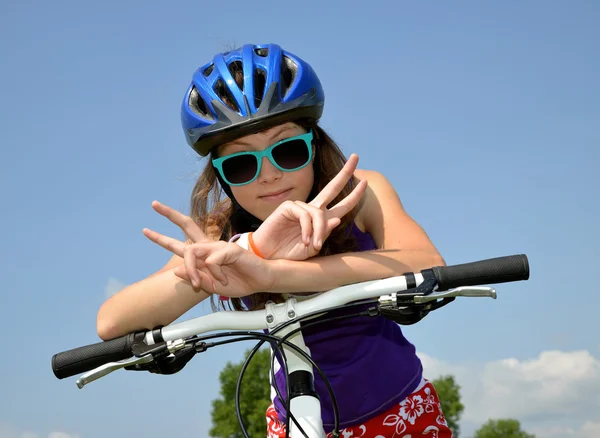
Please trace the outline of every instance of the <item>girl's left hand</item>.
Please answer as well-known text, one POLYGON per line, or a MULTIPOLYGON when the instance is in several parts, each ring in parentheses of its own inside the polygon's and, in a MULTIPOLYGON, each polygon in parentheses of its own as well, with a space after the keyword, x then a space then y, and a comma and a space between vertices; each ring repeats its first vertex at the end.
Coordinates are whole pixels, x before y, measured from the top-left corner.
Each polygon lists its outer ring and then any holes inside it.
MULTIPOLYGON (((222 241, 205 241, 191 244, 169 237, 148 229, 144 229, 144 234, 154 242, 184 259, 184 264, 174 269, 174 274, 179 277, 192 283, 193 287, 202 289, 207 292, 229 297, 240 297, 263 291, 269 291, 273 287, 275 280, 274 272, 269 262, 242 248, 236 244, 222 241)), ((177 220, 172 221, 177 224, 177 220)))
POLYGON ((359 182, 349 195, 330 208, 327 207, 339 194, 353 177, 358 161, 357 154, 352 154, 338 174, 310 202, 292 201, 285 201, 277 207, 253 234, 255 244, 262 255, 267 259, 305 260, 318 254, 332 231, 341 223, 342 218, 356 206, 364 195, 367 185, 367 181, 363 180, 359 182))

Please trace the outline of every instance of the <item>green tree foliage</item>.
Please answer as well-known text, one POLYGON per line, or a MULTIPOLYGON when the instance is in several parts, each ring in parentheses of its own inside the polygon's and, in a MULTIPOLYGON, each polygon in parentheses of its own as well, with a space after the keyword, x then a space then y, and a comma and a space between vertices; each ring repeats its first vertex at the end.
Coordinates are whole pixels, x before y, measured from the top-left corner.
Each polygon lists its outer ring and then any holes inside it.
POLYGON ((440 399, 441 406, 447 422, 455 438, 458 438, 460 429, 459 424, 460 418, 464 410, 464 406, 461 402, 460 391, 460 386, 455 381, 454 376, 443 376, 432 381, 433 384, 440 399))
POLYGON ((527 433, 521 429, 519 421, 512 419, 500 419, 498 420, 490 420, 479 429, 476 432, 474 438, 535 438, 535 436, 527 433))
MULTIPOLYGON (((254 356, 245 372, 242 384, 240 399, 242 418, 249 437, 266 436, 266 421, 265 416, 266 410, 271 403, 269 379, 270 367, 270 349, 262 349, 254 356)), ((243 436, 237 420, 235 408, 235 393, 238 378, 245 359, 248 355, 250 350, 244 354, 244 359, 237 364, 228 363, 220 374, 220 380, 221 386, 220 397, 212 402, 212 427, 209 433, 212 438, 242 438, 243 436)))

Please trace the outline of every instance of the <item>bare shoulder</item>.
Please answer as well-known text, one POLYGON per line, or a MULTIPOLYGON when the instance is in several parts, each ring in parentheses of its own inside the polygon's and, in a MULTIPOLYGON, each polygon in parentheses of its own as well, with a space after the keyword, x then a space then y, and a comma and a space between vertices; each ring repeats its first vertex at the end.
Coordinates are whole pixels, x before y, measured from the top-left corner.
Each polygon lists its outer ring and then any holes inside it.
POLYGON ((358 179, 362 180, 364 179, 368 181, 369 185, 375 184, 376 186, 385 185, 390 186, 390 184, 386 177, 381 173, 377 171, 364 169, 356 169, 354 174, 358 179))
POLYGON ((397 197, 396 192, 387 178, 381 173, 377 171, 364 169, 356 169, 354 173, 355 177, 360 180, 367 180, 368 186, 358 207, 357 215, 355 219, 356 224, 361 230, 365 231, 368 227, 369 220, 374 211, 381 209, 380 202, 381 197, 397 197))

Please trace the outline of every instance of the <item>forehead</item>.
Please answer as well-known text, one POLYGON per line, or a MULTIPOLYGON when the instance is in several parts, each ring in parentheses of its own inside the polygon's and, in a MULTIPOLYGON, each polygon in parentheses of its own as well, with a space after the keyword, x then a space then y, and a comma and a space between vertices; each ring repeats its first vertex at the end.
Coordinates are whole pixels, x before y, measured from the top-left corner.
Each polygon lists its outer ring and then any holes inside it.
POLYGON ((226 155, 242 151, 251 150, 261 150, 282 139, 297 135, 305 131, 300 126, 293 122, 289 122, 252 134, 248 135, 219 146, 216 151, 218 156, 226 155))

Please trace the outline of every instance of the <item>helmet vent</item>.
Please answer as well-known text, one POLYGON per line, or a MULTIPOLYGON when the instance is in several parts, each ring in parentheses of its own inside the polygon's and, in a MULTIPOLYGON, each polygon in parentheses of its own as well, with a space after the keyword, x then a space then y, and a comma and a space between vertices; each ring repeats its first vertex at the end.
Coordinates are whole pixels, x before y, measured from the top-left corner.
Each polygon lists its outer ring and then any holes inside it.
POLYGON ((269 49, 267 48, 254 48, 254 51, 256 55, 263 57, 267 57, 269 52, 269 49))
POLYGON ((225 85, 224 81, 220 77, 216 82, 214 86, 214 90, 217 95, 223 102, 226 105, 234 111, 239 112, 239 109, 235 100, 229 89, 225 85))
POLYGON ((265 71, 258 68, 254 70, 253 80, 254 86, 254 99, 255 107, 259 108, 263 98, 265 90, 267 76, 265 71))
POLYGON ((213 119, 213 117, 206 105, 206 103, 202 97, 199 93, 195 86, 192 89, 188 98, 188 106, 192 109, 194 113, 204 118, 213 119))
POLYGON ((214 68, 214 64, 210 64, 203 72, 204 76, 207 77, 211 74, 214 68))
POLYGON ((297 74, 298 68, 297 64, 290 58, 284 55, 282 59, 281 72, 281 80, 280 78, 281 93, 282 97, 285 97, 289 90, 295 79, 297 74))
POLYGON ((243 91, 244 87, 243 65, 241 61, 233 61, 228 65, 228 69, 241 91, 243 91))

